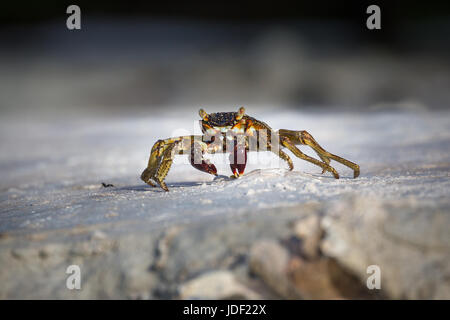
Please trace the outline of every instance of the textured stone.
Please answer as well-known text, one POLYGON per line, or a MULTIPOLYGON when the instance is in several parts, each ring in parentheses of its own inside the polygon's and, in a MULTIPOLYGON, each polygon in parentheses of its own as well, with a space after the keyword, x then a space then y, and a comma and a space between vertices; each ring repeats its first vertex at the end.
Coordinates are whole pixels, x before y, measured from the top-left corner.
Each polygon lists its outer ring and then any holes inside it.
POLYGON ((240 283, 230 271, 222 270, 215 271, 204 274, 181 285, 179 289, 180 298, 183 299, 261 299, 260 295, 240 283))
POLYGON ((366 273, 368 265, 379 265, 381 272, 381 290, 388 296, 394 298, 423 299, 450 299, 450 235, 449 231, 450 219, 447 203, 420 203, 410 200, 383 203, 375 199, 355 198, 348 201, 342 201, 330 207, 322 223, 326 235, 321 247, 325 254, 332 257, 355 274, 365 283, 370 274, 366 273))
POLYGON ((250 270, 261 278, 264 282, 268 286, 279 295, 284 298, 297 299, 301 298, 301 295, 296 290, 288 277, 288 270, 290 257, 288 251, 278 243, 271 240, 264 240, 253 245, 250 252, 250 259, 249 266, 250 270))
POLYGON ((320 219, 317 214, 312 214, 303 219, 296 222, 294 226, 294 234, 302 240, 302 253, 309 258, 313 259, 318 257, 321 238, 323 233, 320 224, 320 219))

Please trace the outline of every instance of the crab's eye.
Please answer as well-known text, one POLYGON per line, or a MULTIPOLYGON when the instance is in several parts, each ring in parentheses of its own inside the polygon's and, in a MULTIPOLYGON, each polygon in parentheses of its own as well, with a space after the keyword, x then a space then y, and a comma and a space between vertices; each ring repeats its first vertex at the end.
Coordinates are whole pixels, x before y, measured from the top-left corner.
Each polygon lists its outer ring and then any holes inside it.
POLYGON ((238 120, 238 121, 242 119, 245 113, 245 109, 244 107, 240 107, 237 113, 236 120, 238 120))
POLYGON ((200 109, 199 112, 200 117, 205 121, 208 121, 208 114, 202 109, 200 109))

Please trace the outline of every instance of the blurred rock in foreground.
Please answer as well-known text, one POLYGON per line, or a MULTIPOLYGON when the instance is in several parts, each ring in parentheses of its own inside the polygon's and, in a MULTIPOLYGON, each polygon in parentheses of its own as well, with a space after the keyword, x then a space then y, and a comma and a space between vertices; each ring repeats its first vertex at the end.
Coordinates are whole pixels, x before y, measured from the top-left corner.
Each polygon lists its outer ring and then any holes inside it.
POLYGON ((160 298, 191 298, 211 299, 234 298, 249 299, 270 298, 303 299, 377 299, 381 298, 436 299, 450 299, 449 267, 450 263, 448 228, 449 222, 448 201, 443 208, 408 201, 385 203, 358 198, 343 200, 331 207, 322 205, 303 205, 244 214, 239 221, 227 221, 222 218, 208 221, 177 225, 166 232, 142 230, 128 234, 107 235, 95 228, 91 230, 79 230, 79 240, 68 243, 58 241, 59 234, 43 233, 20 240, 3 234, 0 247, 1 283, 0 297, 4 299, 19 298, 109 299, 114 298, 149 299, 160 298), (299 237, 295 230, 313 216, 319 218, 324 237, 317 244, 320 253, 312 258, 308 256, 307 238, 299 237), (71 291, 65 287, 66 267, 72 264, 80 265, 82 272, 82 289, 71 291), (381 290, 369 290, 366 286, 367 266, 377 264, 381 270, 381 290))

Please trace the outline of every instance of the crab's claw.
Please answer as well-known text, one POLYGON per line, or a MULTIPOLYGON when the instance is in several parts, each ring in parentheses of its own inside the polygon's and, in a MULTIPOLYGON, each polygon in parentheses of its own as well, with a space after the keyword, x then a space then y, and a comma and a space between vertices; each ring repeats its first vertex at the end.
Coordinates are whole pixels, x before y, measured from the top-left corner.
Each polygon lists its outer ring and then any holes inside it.
POLYGON ((198 142, 194 142, 191 148, 191 152, 190 161, 192 166, 197 169, 204 172, 217 176, 217 170, 214 164, 212 164, 209 160, 204 158, 203 156, 205 149, 202 148, 202 143, 198 142))
POLYGON ((217 176, 217 170, 214 164, 213 164, 206 160, 202 160, 200 164, 197 164, 193 162, 191 162, 192 166, 197 169, 204 172, 217 176))
POLYGON ((236 143, 233 149, 233 151, 229 156, 230 163, 230 167, 232 171, 235 178, 236 178, 244 174, 245 169, 247 161, 247 153, 246 146, 241 144, 236 143))

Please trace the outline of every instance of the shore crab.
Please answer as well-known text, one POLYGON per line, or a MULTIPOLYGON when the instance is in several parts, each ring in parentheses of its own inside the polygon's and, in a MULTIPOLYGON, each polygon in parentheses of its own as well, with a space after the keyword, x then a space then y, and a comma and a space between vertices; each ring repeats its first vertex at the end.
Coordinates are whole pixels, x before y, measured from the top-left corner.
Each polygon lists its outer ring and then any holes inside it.
POLYGON ((286 148, 299 158, 314 164, 322 168, 322 173, 329 172, 338 180, 340 174, 329 164, 332 159, 352 169, 354 173, 354 178, 358 178, 360 171, 359 165, 329 152, 322 148, 308 132, 282 129, 275 131, 267 124, 245 114, 245 110, 242 106, 237 112, 230 112, 206 113, 203 109, 199 109, 200 125, 203 135, 194 135, 175 137, 156 141, 152 148, 147 168, 141 173, 141 179, 152 187, 158 185, 166 191, 170 191, 164 181, 170 169, 175 155, 182 154, 188 154, 193 167, 201 171, 217 176, 217 169, 209 160, 204 158, 204 154, 229 153, 230 167, 233 174, 232 179, 243 175, 247 161, 247 153, 253 151, 271 151, 286 162, 290 171, 294 168, 292 160, 282 149, 286 148), (312 148, 321 160, 320 161, 303 153, 296 146, 299 145, 307 145, 312 148))

